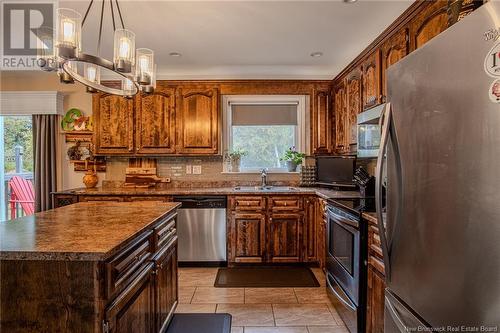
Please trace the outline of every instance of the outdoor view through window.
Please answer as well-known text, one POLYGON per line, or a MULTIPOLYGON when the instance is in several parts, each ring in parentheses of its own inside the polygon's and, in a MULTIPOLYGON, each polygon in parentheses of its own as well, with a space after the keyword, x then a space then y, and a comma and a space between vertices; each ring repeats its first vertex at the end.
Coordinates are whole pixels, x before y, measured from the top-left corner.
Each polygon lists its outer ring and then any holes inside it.
POLYGON ((0 116, 0 133, 2 137, 0 144, 0 152, 1 156, 0 167, 0 220, 7 220, 26 215, 26 211, 31 211, 33 203, 26 199, 33 196, 31 192, 33 188, 29 182, 33 182, 33 147, 32 116, 0 116), (19 177, 16 184, 14 177, 19 177))
POLYGON ((286 162, 281 160, 287 150, 291 147, 298 146, 297 130, 298 124, 297 103, 280 103, 276 104, 258 103, 254 104, 246 103, 244 104, 236 104, 231 106, 231 122, 230 126, 231 146, 232 150, 242 150, 244 153, 241 159, 241 170, 247 170, 267 168, 270 169, 286 169, 286 162))

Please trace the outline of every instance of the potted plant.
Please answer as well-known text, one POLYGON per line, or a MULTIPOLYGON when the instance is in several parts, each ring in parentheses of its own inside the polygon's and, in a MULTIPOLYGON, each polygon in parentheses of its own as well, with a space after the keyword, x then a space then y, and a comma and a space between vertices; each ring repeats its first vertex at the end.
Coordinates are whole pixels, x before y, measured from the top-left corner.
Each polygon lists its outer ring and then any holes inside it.
POLYGON ((295 146, 293 146, 288 149, 285 153, 281 159, 282 161, 286 161, 287 168, 289 172, 295 172, 298 165, 302 163, 303 159, 306 155, 297 151, 295 146))
POLYGON ((234 172, 239 172, 240 170, 241 161, 241 157, 246 155, 248 153, 242 149, 238 148, 236 148, 229 153, 229 157, 231 162, 231 171, 234 172))

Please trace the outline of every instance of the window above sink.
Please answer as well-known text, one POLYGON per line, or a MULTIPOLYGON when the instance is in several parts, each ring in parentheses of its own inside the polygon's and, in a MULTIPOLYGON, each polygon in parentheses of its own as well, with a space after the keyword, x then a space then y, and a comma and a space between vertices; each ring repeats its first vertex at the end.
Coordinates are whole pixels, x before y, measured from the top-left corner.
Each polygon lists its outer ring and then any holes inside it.
MULTIPOLYGON (((224 153, 238 149, 245 151, 246 155, 241 158, 240 173, 254 173, 266 168, 272 173, 279 172, 287 172, 286 162, 280 160, 287 149, 294 146, 300 152, 306 151, 306 110, 307 96, 299 95, 254 95, 250 96, 240 95, 223 96, 224 126, 223 130, 224 140, 224 153)), ((225 172, 230 171, 225 168, 225 172)))

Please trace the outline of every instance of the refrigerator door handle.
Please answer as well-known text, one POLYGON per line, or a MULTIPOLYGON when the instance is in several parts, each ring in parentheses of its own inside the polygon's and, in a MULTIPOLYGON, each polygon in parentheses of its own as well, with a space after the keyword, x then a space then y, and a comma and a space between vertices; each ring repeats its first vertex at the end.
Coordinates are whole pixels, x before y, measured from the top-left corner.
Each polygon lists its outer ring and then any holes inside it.
POLYGON ((378 225, 381 242, 381 246, 383 254, 386 277, 387 282, 390 280, 390 259, 388 251, 388 244, 386 234, 386 230, 382 212, 383 206, 382 197, 383 195, 382 182, 384 159, 386 153, 390 131, 391 116, 392 114, 391 103, 387 103, 381 117, 383 119, 381 139, 376 168, 376 189, 375 193, 376 209, 378 225))

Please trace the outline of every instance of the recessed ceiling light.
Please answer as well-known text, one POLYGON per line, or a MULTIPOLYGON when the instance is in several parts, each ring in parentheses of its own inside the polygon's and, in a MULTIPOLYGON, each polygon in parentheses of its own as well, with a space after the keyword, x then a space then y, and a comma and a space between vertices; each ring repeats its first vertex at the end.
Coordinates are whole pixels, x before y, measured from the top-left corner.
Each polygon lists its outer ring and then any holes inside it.
POLYGON ((321 52, 314 52, 309 55, 312 57, 319 57, 323 56, 323 53, 321 52))
POLYGON ((170 56, 175 57, 181 57, 182 55, 181 53, 177 52, 173 52, 169 53, 170 56))
POLYGON ((358 1, 359 0, 342 0, 346 3, 354 3, 358 1))

